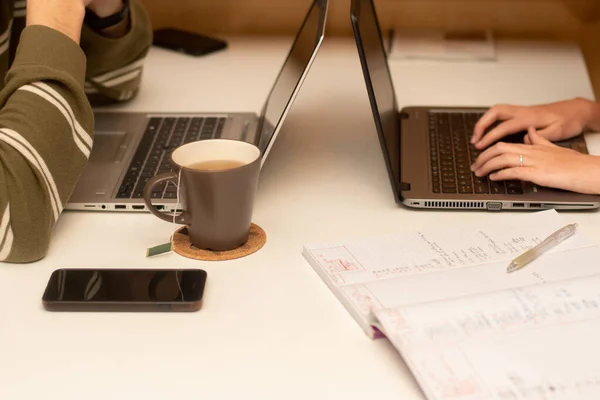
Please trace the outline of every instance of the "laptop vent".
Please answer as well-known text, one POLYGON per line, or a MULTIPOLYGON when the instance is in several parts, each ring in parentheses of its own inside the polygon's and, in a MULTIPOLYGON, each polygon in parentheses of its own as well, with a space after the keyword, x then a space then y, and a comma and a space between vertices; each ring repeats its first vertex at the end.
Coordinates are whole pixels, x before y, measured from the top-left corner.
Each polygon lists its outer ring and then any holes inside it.
POLYGON ((450 208, 455 209, 459 208, 470 209, 485 209, 485 202, 454 201, 425 201, 423 205, 427 208, 437 208, 435 209, 444 208, 450 208))

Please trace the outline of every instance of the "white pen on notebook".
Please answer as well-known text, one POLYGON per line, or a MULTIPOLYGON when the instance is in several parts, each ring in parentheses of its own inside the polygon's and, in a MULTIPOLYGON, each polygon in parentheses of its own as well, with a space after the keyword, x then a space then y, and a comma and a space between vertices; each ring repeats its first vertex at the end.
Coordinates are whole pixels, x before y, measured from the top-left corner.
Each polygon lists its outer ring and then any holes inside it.
POLYGON ((577 223, 567 225, 553 233, 544 240, 534 247, 528 250, 514 259, 512 261, 507 268, 507 273, 511 273, 524 267, 531 262, 553 247, 557 245, 574 234, 577 227, 577 223))

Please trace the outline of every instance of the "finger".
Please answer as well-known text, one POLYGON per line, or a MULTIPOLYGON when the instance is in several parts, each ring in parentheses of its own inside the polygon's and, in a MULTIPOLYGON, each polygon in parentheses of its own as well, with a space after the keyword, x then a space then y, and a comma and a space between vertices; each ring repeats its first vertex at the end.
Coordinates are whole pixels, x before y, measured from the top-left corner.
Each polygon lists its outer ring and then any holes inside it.
POLYGON ((496 157, 502 154, 508 153, 517 154, 517 155, 521 154, 525 155, 529 153, 530 146, 524 144, 508 143, 501 142, 494 145, 482 152, 474 163, 471 167, 472 172, 476 170, 491 159, 496 157))
POLYGON ((529 127, 528 130, 528 135, 532 144, 535 145, 543 145, 547 146, 552 144, 551 142, 540 135, 539 134, 534 127, 529 127))
POLYGON ((494 181, 509 180, 518 180, 531 182, 535 182, 539 178, 536 174, 535 168, 531 167, 514 167, 500 170, 489 175, 489 178, 494 181))
POLYGON ((552 146, 557 146, 548 139, 550 137, 556 136, 560 128, 556 125, 550 125, 550 126, 544 129, 536 131, 535 134, 537 136, 538 144, 542 144, 552 146))
POLYGON ((532 143, 528 133, 524 137, 524 143, 528 145, 531 145, 532 143))
POLYGON ((481 149, 489 146, 500 139, 508 135, 517 133, 526 129, 530 125, 528 121, 527 121, 520 118, 516 119, 511 119, 504 122, 500 124, 496 127, 483 136, 475 145, 476 148, 481 149))
POLYGON ((471 139, 471 143, 473 144, 478 142, 484 134, 485 130, 489 128, 492 124, 498 120, 508 119, 514 117, 514 111, 513 111, 515 107, 507 105, 495 105, 486 112, 479 120, 475 125, 473 135, 471 139))
POLYGON ((513 153, 505 153, 490 159, 474 171, 475 175, 480 177, 485 176, 493 172, 508 168, 520 167, 520 155, 513 153))

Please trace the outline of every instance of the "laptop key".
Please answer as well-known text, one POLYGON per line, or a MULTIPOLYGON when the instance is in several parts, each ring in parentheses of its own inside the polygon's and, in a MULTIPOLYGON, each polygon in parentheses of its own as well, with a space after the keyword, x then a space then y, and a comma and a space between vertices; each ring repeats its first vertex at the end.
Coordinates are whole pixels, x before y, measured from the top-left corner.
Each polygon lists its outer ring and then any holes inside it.
POLYGON ((473 193, 473 188, 470 186, 459 186, 459 193, 464 194, 468 194, 473 193))
POLYGON ((198 139, 192 135, 187 135, 184 140, 183 143, 186 144, 194 142, 198 139))
POLYGON ((457 192, 456 188, 443 188, 442 191, 445 194, 457 193, 457 192))
POLYGON ((487 185, 475 185, 475 193, 480 194, 487 194, 489 193, 489 189, 487 185))
POLYGON ((507 189, 507 193, 510 194, 523 194, 523 190, 522 187, 508 187, 507 189))
POLYGON ((504 194, 506 193, 504 184, 503 182, 491 181, 490 182, 490 189, 492 194, 504 194))
POLYGON ((226 119, 224 118, 220 118, 217 124, 217 126, 215 132, 215 138, 220 138, 222 134, 223 129, 225 124, 226 119))
POLYGON ((125 189, 121 187, 116 197, 119 198, 130 198, 131 196, 131 189, 125 189))

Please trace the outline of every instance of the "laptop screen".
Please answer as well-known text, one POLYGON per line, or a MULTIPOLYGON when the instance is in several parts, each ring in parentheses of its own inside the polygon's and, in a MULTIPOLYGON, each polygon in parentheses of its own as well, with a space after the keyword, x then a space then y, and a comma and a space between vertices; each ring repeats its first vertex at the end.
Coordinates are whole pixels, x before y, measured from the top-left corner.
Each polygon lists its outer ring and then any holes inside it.
POLYGON ((275 133, 275 130, 282 119, 297 87, 301 82, 304 73, 308 68, 312 58, 323 36, 327 4, 327 0, 315 0, 312 4, 304 21, 297 35, 285 62, 276 80, 263 109, 260 121, 261 134, 258 146, 264 154, 275 133))
POLYGON ((398 130, 397 109, 396 99, 393 85, 387 62, 387 58, 375 9, 372 0, 352 0, 352 18, 354 31, 365 80, 376 126, 390 171, 394 179, 394 188, 400 180, 400 138, 398 130))

